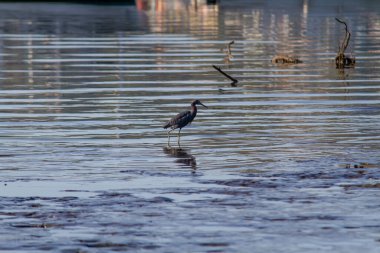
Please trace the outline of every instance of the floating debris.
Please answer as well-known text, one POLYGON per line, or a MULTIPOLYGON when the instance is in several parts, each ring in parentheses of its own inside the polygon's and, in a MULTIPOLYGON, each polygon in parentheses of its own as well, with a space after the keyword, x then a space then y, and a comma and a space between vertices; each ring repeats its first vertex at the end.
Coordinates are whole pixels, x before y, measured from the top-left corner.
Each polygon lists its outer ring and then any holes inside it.
POLYGON ((364 162, 365 163, 353 164, 345 164, 345 168, 349 169, 350 168, 372 168, 376 166, 374 165, 372 165, 368 163, 364 162))
POLYGON ((354 184, 344 185, 344 187, 346 190, 354 188, 360 188, 375 189, 379 189, 380 187, 380 183, 368 183, 366 184, 354 184))
POLYGON ((303 62, 299 59, 295 57, 283 54, 281 54, 274 56, 272 59, 272 63, 283 64, 296 64, 301 63, 303 62))
POLYGON ((42 228, 44 229, 57 227, 61 227, 61 225, 57 224, 38 223, 18 223, 16 224, 11 224, 12 227, 17 228, 42 228))

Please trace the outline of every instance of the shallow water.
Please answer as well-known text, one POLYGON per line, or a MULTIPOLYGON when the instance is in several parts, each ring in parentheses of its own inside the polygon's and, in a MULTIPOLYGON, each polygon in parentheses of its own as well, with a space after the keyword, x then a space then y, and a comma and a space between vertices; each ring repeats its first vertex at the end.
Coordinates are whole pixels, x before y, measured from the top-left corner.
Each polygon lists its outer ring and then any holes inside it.
POLYGON ((377 252, 380 245, 380 158, 380 78, 379 73, 380 53, 380 4, 373 1, 242 1, 221 1, 216 5, 193 1, 136 1, 136 5, 108 6, 66 4, 0 4, 0 139, 0 171, 0 251, 110 252, 114 251, 149 252, 253 252, 324 252, 377 252), (210 108, 200 109, 193 124, 183 129, 180 148, 174 135, 169 146, 163 124, 178 112, 187 108, 193 99, 199 99, 210 108), (344 27, 335 21, 335 16, 346 20, 352 33, 349 50, 358 60, 354 69, 336 70, 333 61, 340 41, 344 35, 344 27), (271 64, 271 57, 281 53, 299 56, 304 63, 295 65, 271 64), (239 80, 236 87, 211 67, 214 63, 239 80), (224 48, 232 40, 232 60, 226 63, 224 48))

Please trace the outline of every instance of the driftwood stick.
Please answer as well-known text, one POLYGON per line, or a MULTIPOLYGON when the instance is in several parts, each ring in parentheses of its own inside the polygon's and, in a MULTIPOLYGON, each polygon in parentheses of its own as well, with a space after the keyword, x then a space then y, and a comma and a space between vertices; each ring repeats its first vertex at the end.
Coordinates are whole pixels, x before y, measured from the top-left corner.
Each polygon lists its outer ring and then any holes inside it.
POLYGON ((221 69, 220 67, 213 65, 212 65, 214 69, 215 69, 223 75, 232 81, 231 85, 234 85, 232 86, 236 85, 237 82, 238 84, 238 80, 232 77, 226 73, 222 70, 221 69))

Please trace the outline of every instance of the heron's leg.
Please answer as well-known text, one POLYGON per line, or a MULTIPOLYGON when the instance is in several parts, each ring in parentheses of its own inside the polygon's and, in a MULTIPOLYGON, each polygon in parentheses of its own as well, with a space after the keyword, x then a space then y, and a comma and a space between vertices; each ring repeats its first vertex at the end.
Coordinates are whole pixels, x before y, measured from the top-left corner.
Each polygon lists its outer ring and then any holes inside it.
POLYGON ((178 145, 180 145, 180 135, 181 129, 180 127, 178 134, 178 145))
POLYGON ((168 136, 168 145, 170 141, 170 133, 175 129, 172 129, 167 132, 168 136))

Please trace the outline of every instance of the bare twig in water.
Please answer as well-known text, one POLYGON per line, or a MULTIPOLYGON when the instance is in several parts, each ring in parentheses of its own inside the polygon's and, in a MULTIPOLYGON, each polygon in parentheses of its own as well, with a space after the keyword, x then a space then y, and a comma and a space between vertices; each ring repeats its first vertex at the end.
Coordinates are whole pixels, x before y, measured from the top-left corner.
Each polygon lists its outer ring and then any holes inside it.
POLYGON ((345 26, 345 31, 346 33, 343 41, 340 47, 339 48, 339 53, 344 53, 348 45, 351 35, 351 33, 349 32, 347 24, 343 21, 337 18, 335 18, 337 22, 344 24, 345 26))
POLYGON ((351 34, 348 29, 347 23, 337 18, 335 18, 337 22, 341 23, 345 25, 345 30, 346 34, 340 46, 339 44, 339 50, 337 55, 335 59, 336 63, 336 67, 340 69, 344 68, 347 66, 351 66, 355 65, 355 58, 353 58, 349 57, 344 54, 346 49, 347 49, 351 36, 351 34))
POLYGON ((272 63, 276 63, 289 64, 295 64, 302 63, 302 61, 295 57, 293 57, 288 55, 281 54, 274 56, 272 59, 272 63))
POLYGON ((226 73, 222 70, 221 69, 220 67, 213 65, 212 65, 214 69, 215 69, 223 75, 232 81, 231 86, 237 87, 236 86, 236 85, 238 82, 238 80, 232 77, 226 73))
POLYGON ((233 58, 231 49, 231 45, 234 44, 234 40, 230 42, 229 42, 227 46, 227 54, 229 58, 233 58))

